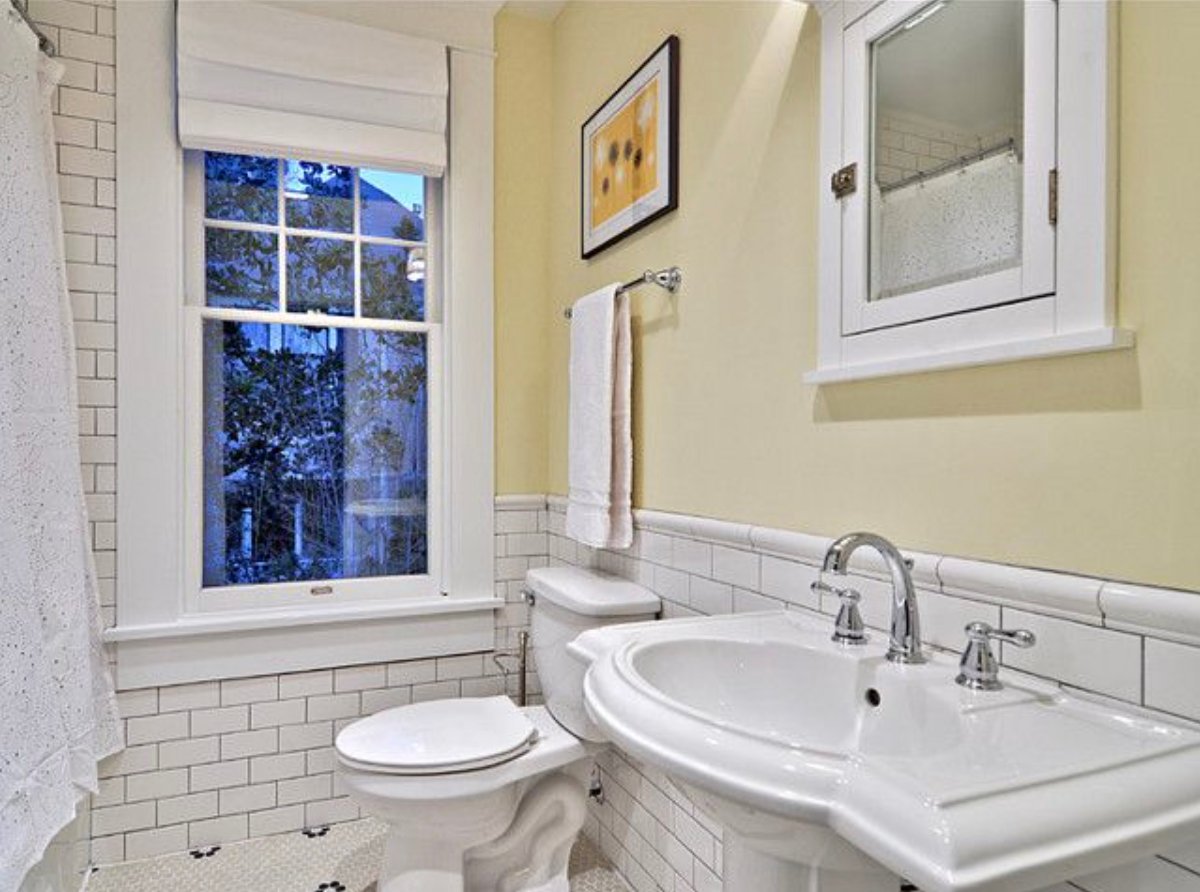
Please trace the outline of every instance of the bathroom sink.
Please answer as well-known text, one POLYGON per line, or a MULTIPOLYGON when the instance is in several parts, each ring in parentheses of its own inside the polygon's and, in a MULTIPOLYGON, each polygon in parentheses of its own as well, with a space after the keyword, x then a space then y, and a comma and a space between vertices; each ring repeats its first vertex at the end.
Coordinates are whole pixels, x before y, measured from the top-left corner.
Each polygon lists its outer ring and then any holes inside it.
POLYGON ((894 890, 897 874, 928 892, 1024 892, 1141 857, 1200 835, 1200 731, 1121 705, 1070 695, 1049 684, 1007 672, 1002 691, 972 691, 954 684, 957 659, 939 654, 916 666, 888 662, 882 642, 849 648, 830 641, 830 620, 792 611, 666 621, 585 632, 570 647, 590 667, 585 680, 586 704, 594 721, 621 749, 667 773, 694 803, 726 827, 726 890, 816 889, 894 890))

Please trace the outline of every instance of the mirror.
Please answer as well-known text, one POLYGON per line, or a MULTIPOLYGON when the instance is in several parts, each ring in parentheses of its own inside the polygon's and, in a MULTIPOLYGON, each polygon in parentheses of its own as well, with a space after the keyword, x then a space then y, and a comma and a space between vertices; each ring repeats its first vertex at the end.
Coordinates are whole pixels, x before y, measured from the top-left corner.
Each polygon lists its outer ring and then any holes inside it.
POLYGON ((1021 0, 939 0, 920 9, 871 44, 869 300, 880 300, 934 288, 1021 265, 1024 20, 1021 0))

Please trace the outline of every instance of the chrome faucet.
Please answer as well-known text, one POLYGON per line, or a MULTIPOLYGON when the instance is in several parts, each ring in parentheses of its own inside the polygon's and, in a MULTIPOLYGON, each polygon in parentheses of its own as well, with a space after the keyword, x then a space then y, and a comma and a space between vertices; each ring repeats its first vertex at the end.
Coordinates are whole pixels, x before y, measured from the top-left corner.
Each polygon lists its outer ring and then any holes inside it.
POLYGON ((908 664, 924 663, 925 659, 922 651, 917 600, 909 569, 911 565, 891 542, 881 536, 867 532, 855 532, 844 535, 833 542, 824 556, 823 571, 846 574, 851 555, 860 547, 869 546, 879 552, 888 567, 893 589, 889 648, 887 654, 888 661, 908 664))

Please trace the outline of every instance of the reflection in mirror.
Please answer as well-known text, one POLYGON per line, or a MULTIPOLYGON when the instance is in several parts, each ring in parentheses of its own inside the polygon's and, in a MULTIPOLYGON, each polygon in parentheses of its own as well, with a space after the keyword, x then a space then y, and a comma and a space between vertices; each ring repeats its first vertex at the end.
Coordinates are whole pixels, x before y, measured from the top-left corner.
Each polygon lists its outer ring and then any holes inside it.
POLYGON ((872 82, 870 208, 870 300, 876 300, 916 292, 1020 265, 1021 259, 1021 224, 1023 113, 1023 4, 1018 0, 941 0, 924 7, 871 45, 872 82))

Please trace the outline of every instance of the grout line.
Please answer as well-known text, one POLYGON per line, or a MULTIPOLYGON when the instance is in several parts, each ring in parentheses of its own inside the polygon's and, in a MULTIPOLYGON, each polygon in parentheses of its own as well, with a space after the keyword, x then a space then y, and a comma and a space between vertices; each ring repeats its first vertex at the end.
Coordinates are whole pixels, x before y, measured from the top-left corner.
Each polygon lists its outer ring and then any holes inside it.
POLYGON ((1175 860, 1165 855, 1160 854, 1155 857, 1193 876, 1200 877, 1200 871, 1190 866, 1175 860))

